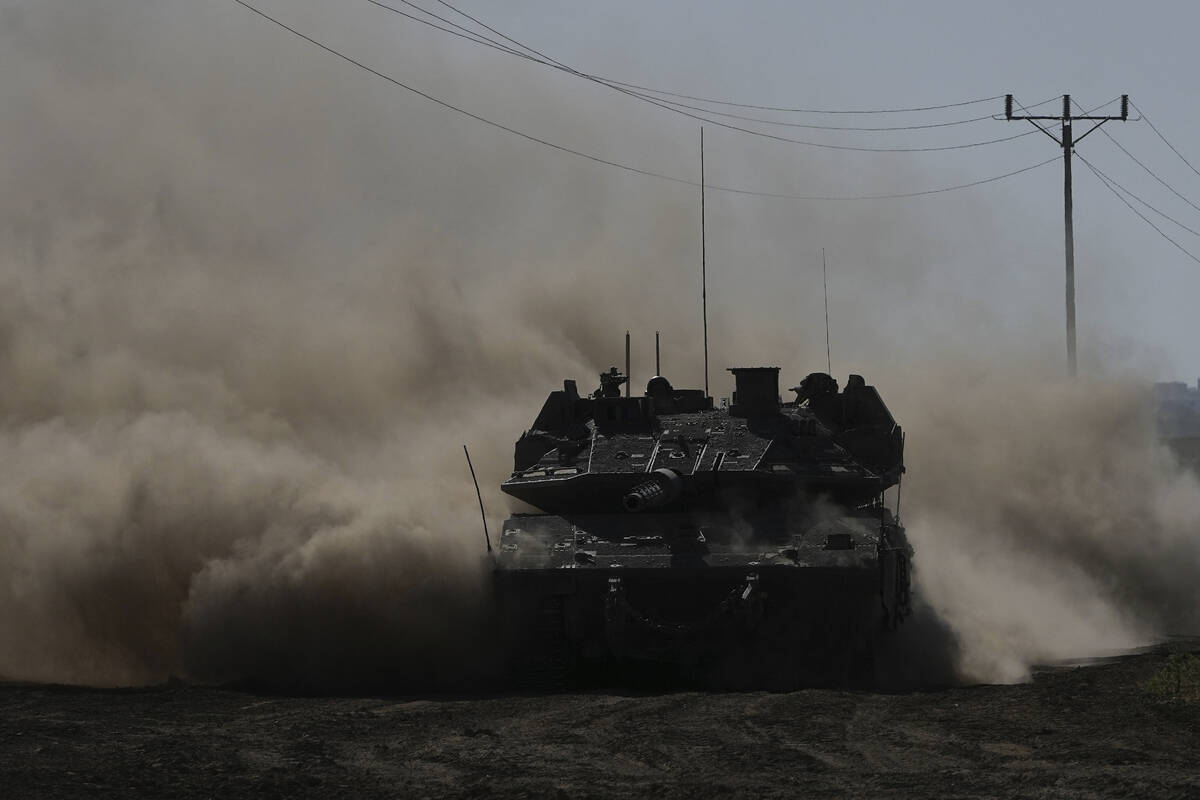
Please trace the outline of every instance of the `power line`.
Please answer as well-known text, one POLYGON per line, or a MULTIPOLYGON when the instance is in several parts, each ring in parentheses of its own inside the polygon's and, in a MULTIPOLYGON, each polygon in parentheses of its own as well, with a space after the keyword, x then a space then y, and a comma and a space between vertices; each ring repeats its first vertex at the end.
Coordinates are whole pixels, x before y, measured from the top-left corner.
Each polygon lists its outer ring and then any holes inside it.
POLYGON ((1080 156, 1081 160, 1112 193, 1125 205, 1165 239, 1192 260, 1200 264, 1200 258, 1194 255, 1169 236, 1151 220, 1139 211, 1131 204, 1088 162, 1080 156))
MULTIPOLYGON (((293 28, 242 0, 233 1, 262 18, 348 63, 433 103, 491 127, 558 151, 633 173, 693 187, 700 187, 697 182, 607 159, 555 143, 488 119, 415 88, 369 66, 293 28)), ((960 190, 994 182, 1042 167, 1058 159, 1051 159, 1002 174, 965 183, 912 192, 869 195, 835 196, 800 195, 768 192, 709 184, 706 189, 740 195, 793 200, 826 201, 860 201, 911 198, 960 190)))
POLYGON ((937 105, 902 108, 872 109, 823 109, 799 107, 788 107, 742 103, 701 97, 692 95, 642 86, 609 79, 605 79, 610 83, 652 93, 721 106, 788 113, 797 113, 837 115, 869 115, 924 112, 956 108, 991 102, 1003 98, 1003 94, 984 98, 937 105))
POLYGON ((1143 162, 1134 155, 1115 138, 1105 130, 1100 131, 1119 149, 1147 173, 1176 196, 1196 211, 1200 211, 1200 206, 1194 203, 1182 194, 1153 171, 1143 162))
MULTIPOLYGON (((1006 142, 1032 135, 1033 130, 1015 135, 965 143, 937 146, 911 147, 869 147, 819 142, 792 138, 736 125, 686 110, 691 107, 647 95, 625 87, 621 83, 608 80, 582 72, 566 65, 523 54, 473 33, 462 37, 477 43, 485 43, 497 49, 558 70, 609 88, 664 110, 701 122, 717 126, 729 130, 780 142, 838 151, 890 153, 938 152, 968 149, 1006 142)), ((410 19, 416 19, 410 15, 378 0, 367 0, 372 4, 410 19)), ((406 0, 400 1, 450 25, 467 30, 406 0)), ((417 20, 447 33, 444 28, 422 20, 417 20)), ((703 113, 714 113, 703 109, 703 113)))
POLYGON ((439 25, 426 19, 420 18, 377 0, 367 0, 367 2, 413 21, 426 25, 442 32, 528 60, 541 63, 540 59, 510 47, 498 43, 422 8, 407 0, 399 0, 404 4, 451 26, 458 30, 453 30, 439 25))
POLYGON ((1056 156, 1044 161, 1002 174, 961 184, 920 191, 903 193, 851 196, 807 196, 771 193, 767 192, 742 190, 713 185, 709 185, 709 189, 732 193, 783 199, 822 201, 853 201, 899 199, 919 197, 959 190, 995 182, 1040 168, 1058 160, 1056 156))
MULTIPOLYGON (((952 145, 913 147, 868 147, 817 142, 793 138, 756 130, 725 122, 675 107, 651 97, 617 87, 611 87, 655 106, 697 121, 706 123, 729 130, 780 142, 840 151, 886 153, 938 152, 968 149, 1006 142, 1025 137, 1034 133, 1029 131, 1015 135, 952 145)), ((602 85, 610 85, 597 80, 602 85)))
MULTIPOLYGON (((963 119, 933 123, 928 123, 913 125, 883 126, 840 126, 793 122, 712 110, 673 101, 663 100, 668 105, 701 112, 718 116, 763 124, 794 128, 852 132, 886 132, 923 130, 950 127, 993 119, 993 115, 989 114, 963 119)), ((1036 107, 1052 102, 1052 98, 1032 106, 1036 107)), ((603 81, 607 85, 609 81, 603 81)))
POLYGON ((1200 206, 1198 206, 1174 188, 1152 170, 1143 162, 1135 156, 1117 140, 1110 134, 1106 131, 1102 131, 1107 137, 1115 145, 1132 160, 1152 177, 1176 196, 1195 210, 1200 211, 1200 206))
MULTIPOLYGON (((648 96, 622 87, 628 85, 582 72, 548 57, 536 50, 498 33, 507 40, 550 61, 551 63, 534 58, 530 59, 556 68, 576 76, 611 88, 660 108, 696 120, 739 132, 783 142, 828 149, 862 152, 926 152, 965 149, 999 143, 1022 137, 1028 133, 988 140, 955 145, 931 147, 879 148, 831 144, 790 138, 742 127, 688 112, 687 108, 708 113, 718 113, 648 96)), ((447 2, 437 1, 479 24, 477 20, 456 9, 447 2)), ((373 4, 386 9, 394 10, 378 0, 368 0, 373 4)), ((449 24, 454 24, 425 10, 429 14, 449 24)), ((407 5, 414 5, 407 0, 400 0, 407 5)), ((485 25, 488 30, 495 30, 485 25)))
POLYGON ((550 142, 485 118, 447 102, 402 82, 363 63, 305 34, 241 0, 233 1, 283 29, 341 59, 380 78, 436 104, 487 125, 566 153, 631 172, 690 185, 690 181, 612 161, 550 142))
MULTIPOLYGON (((985 114, 981 116, 973 116, 969 119, 944 122, 935 122, 923 125, 900 125, 873 127, 863 126, 813 125, 802 122, 789 122, 782 120, 772 120, 746 114, 735 114, 712 109, 693 106, 685 103, 664 100, 668 105, 687 109, 732 119, 743 120, 750 122, 760 122, 764 125, 778 125, 784 127, 809 128, 819 131, 919 131, 928 128, 936 128, 967 124, 991 119, 991 114, 985 114)), ((674 92, 648 88, 634 84, 623 83, 613 79, 583 72, 552 58, 541 50, 533 48, 506 35, 479 19, 471 16, 467 13, 443 0, 436 0, 441 5, 476 24, 507 42, 536 56, 533 60, 548 64, 561 70, 592 79, 604 84, 642 91, 646 91, 656 95, 664 95, 668 97, 676 97, 697 102, 705 102, 725 106, 748 107, 743 103, 727 103, 680 95, 674 92)), ((841 110, 837 112, 809 112, 816 114, 846 114, 887 113, 917 110, 930 110, 940 108, 952 108, 971 103, 953 103, 945 107, 933 107, 922 109, 889 109, 885 112, 850 112, 850 110, 841 110)), ((414 7, 447 24, 477 36, 474 31, 469 31, 445 18, 429 12, 407 0, 400 0, 404 5, 414 7)), ((505 48, 495 41, 480 36, 480 39, 499 47, 511 53, 511 48, 505 48)), ((372 4, 386 8, 385 4, 376 0, 366 0, 372 4)), ((1038 103, 1034 103, 1033 109, 1052 101, 1048 100, 1038 103)), ((789 109, 795 111, 801 109, 789 109)))
POLYGON ((1081 159, 1093 172, 1154 213, 1196 236, 1200 236, 1200 231, 1190 227, 1152 205, 1113 179, 1087 160, 1081 155, 1076 153, 1077 157, 1081 159))
POLYGON ((476 18, 457 8, 444 0, 436 0, 442 5, 479 26, 510 43, 554 64, 562 67, 567 68, 565 64, 554 59, 543 52, 535 49, 513 39, 476 18))
POLYGON ((1200 176, 1200 171, 1188 161, 1178 149, 1168 141, 1143 111, 1135 105, 1134 108, 1147 123, 1156 135, 1196 174, 1200 176))
MULTIPOLYGON (((866 109, 814 109, 751 104, 708 98, 644 86, 595 75, 586 75, 600 81, 635 90, 687 100, 729 107, 795 113, 826 114, 858 114, 865 115, 876 114, 921 112, 961 107, 978 104, 988 103, 1001 98, 1002 95, 979 99, 919 107, 864 110, 866 109)), ((540 51, 514 40, 444 0, 436 0, 440 4, 509 42, 552 63, 576 71, 540 51)))

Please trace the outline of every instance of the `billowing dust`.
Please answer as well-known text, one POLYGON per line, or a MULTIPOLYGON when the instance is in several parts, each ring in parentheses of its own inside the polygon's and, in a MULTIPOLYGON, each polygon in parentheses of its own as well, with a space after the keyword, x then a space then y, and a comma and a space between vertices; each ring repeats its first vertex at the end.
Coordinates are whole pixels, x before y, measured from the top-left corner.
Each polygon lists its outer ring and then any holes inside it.
MULTIPOLYGON (((492 668, 479 653, 489 603, 480 521, 461 446, 471 445, 494 533, 508 508, 496 488, 511 467, 511 444, 564 377, 590 391, 597 372, 620 360, 624 330, 638 332, 635 372, 644 381, 654 329, 665 331, 665 371, 677 386, 701 385, 695 195, 484 133, 298 45, 226 4, 110 2, 104 11, 19 2, 0 14, 2 70, 0 192, 0 677, 102 685, 254 679, 315 690, 384 681, 400 688, 460 686, 492 668)), ((997 269, 981 288, 938 241, 943 230, 977 230, 988 209, 971 200, 932 215, 905 208, 776 217, 728 199, 712 201, 710 310, 714 395, 728 394, 726 364, 782 362, 786 381, 824 366, 818 294, 778 283, 792 266, 754 273, 754 262, 794 265, 798 237, 847 242, 832 277, 836 371, 864 372, 908 430, 909 469, 900 502, 916 552, 922 597, 958 637, 960 675, 971 680, 1018 680, 1036 660, 1092 654, 1197 627, 1200 491, 1157 447, 1142 401, 1143 376, 1064 383, 1038 359, 1041 304, 1018 322, 1004 316, 1004 304, 971 305, 974 290, 1006 291, 997 269), (988 369, 958 368, 1009 333, 1018 343, 990 353, 988 369)), ((381 48, 363 54, 421 73, 428 87, 486 103, 490 87, 446 50, 381 48)), ((545 105, 524 110, 521 126, 602 147, 627 131, 619 113, 598 121, 564 114, 565 90, 546 86, 545 105)), ((646 149, 679 167, 665 151, 692 129, 639 133, 646 149)), ((336 32, 347 42, 373 34, 366 22, 336 32)), ((334 25, 306 3, 311 25, 334 25)))
POLYGON ((1147 386, 1136 381, 1055 379, 1029 371, 1006 370, 969 382, 945 367, 929 369, 921 385, 889 387, 908 430, 908 474, 901 490, 902 512, 917 553, 918 580, 923 594, 959 637, 962 675, 973 680, 1010 681, 1025 677, 1031 664, 1105 654, 1200 629, 1200 610, 1193 589, 1200 574, 1200 484, 1156 439, 1147 386))

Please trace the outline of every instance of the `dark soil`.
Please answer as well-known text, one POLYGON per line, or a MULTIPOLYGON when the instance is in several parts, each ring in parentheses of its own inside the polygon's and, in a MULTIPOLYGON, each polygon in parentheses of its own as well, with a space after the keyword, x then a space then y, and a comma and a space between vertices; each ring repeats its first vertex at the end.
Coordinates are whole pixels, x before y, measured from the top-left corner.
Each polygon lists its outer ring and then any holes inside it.
POLYGON ((1043 671, 1029 685, 968 687, 902 694, 808 690, 786 694, 602 693, 468 697, 290 697, 182 685, 136 690, 100 690, 0 684, 0 797, 383 797, 466 796, 846 797, 1199 798, 1200 794, 1200 704, 1159 700, 1143 687, 1168 656, 1158 651, 1095 666, 1043 671))

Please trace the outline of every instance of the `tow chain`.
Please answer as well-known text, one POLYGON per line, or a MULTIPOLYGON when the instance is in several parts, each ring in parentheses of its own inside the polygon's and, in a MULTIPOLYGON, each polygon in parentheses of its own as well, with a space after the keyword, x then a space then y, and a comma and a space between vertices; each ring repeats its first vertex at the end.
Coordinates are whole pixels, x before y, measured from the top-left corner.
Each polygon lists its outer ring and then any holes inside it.
POLYGON ((605 599, 605 617, 609 630, 620 630, 626 617, 640 625, 655 632, 675 636, 700 632, 715 626, 722 618, 742 620, 751 629, 762 617, 765 595, 758 587, 759 577, 757 573, 750 573, 743 584, 734 588, 719 604, 702 619, 688 622, 674 623, 655 619, 633 606, 627 598, 621 578, 616 576, 608 578, 609 590, 605 599))

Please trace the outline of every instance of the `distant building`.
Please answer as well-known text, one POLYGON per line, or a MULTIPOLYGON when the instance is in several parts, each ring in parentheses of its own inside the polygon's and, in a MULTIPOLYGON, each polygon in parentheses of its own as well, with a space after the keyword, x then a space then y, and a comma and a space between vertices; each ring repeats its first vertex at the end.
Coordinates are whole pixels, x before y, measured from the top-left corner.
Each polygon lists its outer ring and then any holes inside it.
POLYGON ((1200 474, 1200 381, 1197 381, 1197 387, 1193 388, 1182 382, 1155 383, 1153 390, 1153 396, 1156 423, 1160 439, 1169 447, 1181 464, 1200 474))
POLYGON ((1163 382, 1154 384, 1154 396, 1156 420, 1160 435, 1163 439, 1200 438, 1200 379, 1194 389, 1184 382, 1163 382))

